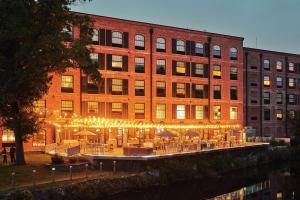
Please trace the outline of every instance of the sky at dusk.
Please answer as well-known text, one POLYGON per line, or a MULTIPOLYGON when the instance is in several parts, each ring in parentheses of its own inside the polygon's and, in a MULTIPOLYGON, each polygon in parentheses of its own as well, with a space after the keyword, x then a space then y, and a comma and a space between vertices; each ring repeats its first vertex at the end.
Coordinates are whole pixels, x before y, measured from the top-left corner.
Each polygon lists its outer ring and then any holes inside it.
POLYGON ((231 35, 245 37, 244 46, 256 48, 256 39, 259 48, 300 54, 300 0, 94 0, 89 3, 82 3, 72 7, 72 10, 80 12, 132 20, 173 26, 231 35))

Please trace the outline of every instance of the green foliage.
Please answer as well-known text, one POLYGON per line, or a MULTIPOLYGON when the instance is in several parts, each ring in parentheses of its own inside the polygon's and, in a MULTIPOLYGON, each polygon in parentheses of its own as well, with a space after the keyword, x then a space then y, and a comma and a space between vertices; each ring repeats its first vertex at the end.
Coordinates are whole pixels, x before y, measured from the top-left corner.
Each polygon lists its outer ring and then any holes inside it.
POLYGON ((89 17, 70 12, 70 6, 76 4, 80 0, 13 0, 1 0, 0 7, 0 92, 0 111, 1 125, 13 130, 16 138, 17 164, 25 164, 22 142, 28 138, 28 135, 39 132, 43 122, 35 112, 33 108, 34 102, 40 99, 47 94, 52 79, 52 75, 56 73, 63 73, 68 68, 80 68, 83 72, 92 76, 96 81, 100 79, 100 75, 95 64, 94 65, 90 59, 89 55, 92 50, 86 46, 91 44, 92 32, 92 22, 89 17), (81 31, 79 40, 74 40, 66 30, 71 30, 71 24, 75 27, 80 27, 81 31), (68 44, 64 41, 70 41, 68 44))
POLYGON ((272 140, 270 143, 270 144, 272 147, 281 146, 288 146, 288 144, 284 142, 286 141, 282 140, 278 141, 272 140))

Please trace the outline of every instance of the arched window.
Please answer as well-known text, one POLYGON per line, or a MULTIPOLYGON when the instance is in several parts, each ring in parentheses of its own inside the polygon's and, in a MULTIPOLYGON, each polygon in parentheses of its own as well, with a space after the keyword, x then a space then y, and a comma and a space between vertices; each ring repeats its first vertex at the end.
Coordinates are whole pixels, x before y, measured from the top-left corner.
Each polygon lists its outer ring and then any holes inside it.
POLYGON ((135 48, 137 49, 141 49, 141 50, 145 49, 145 37, 142 35, 136 35, 135 38, 135 48))
POLYGON ((112 42, 113 44, 122 45, 123 43, 122 37, 122 33, 118 32, 114 32, 116 31, 112 32, 112 42))
POLYGON ((233 60, 237 60, 237 49, 235 48, 230 48, 230 59, 233 60))
POLYGON ((161 52, 165 52, 166 48, 166 42, 164 38, 157 38, 156 45, 157 51, 161 52))
POLYGON ((204 47, 202 43, 196 43, 195 46, 195 51, 196 55, 203 55, 204 53, 204 47))
POLYGON ((177 40, 176 43, 176 50, 179 52, 185 52, 185 42, 181 40, 177 40))
POLYGON ((213 47, 214 52, 213 50, 213 56, 216 58, 221 58, 221 50, 220 46, 216 45, 213 47))

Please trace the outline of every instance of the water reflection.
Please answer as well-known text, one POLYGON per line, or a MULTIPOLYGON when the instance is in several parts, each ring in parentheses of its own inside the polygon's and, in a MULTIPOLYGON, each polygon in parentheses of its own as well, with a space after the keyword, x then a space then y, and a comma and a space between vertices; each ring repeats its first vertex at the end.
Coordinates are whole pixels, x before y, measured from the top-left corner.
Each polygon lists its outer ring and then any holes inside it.
POLYGON ((168 187, 153 188, 142 192, 140 191, 120 194, 112 198, 114 200, 177 200, 231 200, 286 200, 293 200, 300 199, 300 163, 287 163, 289 164, 274 165, 240 171, 232 173, 232 174, 217 178, 210 178, 199 181, 190 182, 188 183, 178 184, 168 187))

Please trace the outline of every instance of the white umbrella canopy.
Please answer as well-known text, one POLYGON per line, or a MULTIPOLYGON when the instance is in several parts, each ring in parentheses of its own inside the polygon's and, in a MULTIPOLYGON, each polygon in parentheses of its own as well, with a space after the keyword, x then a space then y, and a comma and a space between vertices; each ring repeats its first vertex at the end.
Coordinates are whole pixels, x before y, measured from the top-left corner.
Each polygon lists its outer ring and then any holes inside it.
POLYGON ((80 131, 74 134, 74 136, 95 136, 98 135, 90 131, 86 130, 81 130, 83 131, 80 131))

